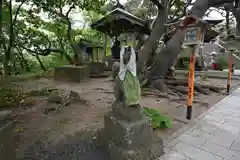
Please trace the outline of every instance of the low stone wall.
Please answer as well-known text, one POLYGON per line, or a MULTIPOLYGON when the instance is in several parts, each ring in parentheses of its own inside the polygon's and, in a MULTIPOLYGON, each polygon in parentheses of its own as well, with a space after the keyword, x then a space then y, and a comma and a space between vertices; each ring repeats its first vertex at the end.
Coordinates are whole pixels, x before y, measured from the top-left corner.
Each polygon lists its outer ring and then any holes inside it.
POLYGON ((55 80, 63 81, 80 82, 84 80, 85 80, 89 79, 90 75, 90 68, 87 66, 80 66, 68 65, 64 65, 66 66, 61 66, 55 67, 55 71, 54 76, 55 80))
POLYGON ((16 152, 15 154, 16 146, 16 142, 14 136, 15 123, 13 121, 2 124, 0 122, 0 160, 15 160, 16 158, 16 152))

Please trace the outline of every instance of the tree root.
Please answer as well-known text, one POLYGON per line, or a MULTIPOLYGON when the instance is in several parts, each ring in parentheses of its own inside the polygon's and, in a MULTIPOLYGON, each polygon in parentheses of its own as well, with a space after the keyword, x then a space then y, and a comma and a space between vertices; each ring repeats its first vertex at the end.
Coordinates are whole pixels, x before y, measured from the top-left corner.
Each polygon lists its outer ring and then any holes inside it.
MULTIPOLYGON (((182 97, 188 94, 188 81, 186 78, 178 79, 174 79, 176 80, 169 78, 171 79, 164 79, 164 81, 161 79, 156 80, 151 83, 151 87, 152 87, 160 91, 160 92, 167 93, 170 95, 182 97)), ((198 93, 206 95, 209 95, 211 91, 217 93, 222 93, 222 89, 223 90, 226 88, 224 87, 213 85, 199 83, 195 83, 194 90, 195 90, 194 95, 197 95, 198 93)), ((143 83, 145 87, 148 82, 146 81, 143 83)))
POLYGON ((159 90, 148 88, 144 88, 142 91, 142 96, 145 96, 152 95, 156 96, 160 98, 169 98, 169 95, 166 93, 160 92, 159 90))
POLYGON ((164 79, 159 79, 151 81, 150 80, 151 87, 156 89, 160 91, 160 92, 167 93, 168 91, 168 89, 166 85, 163 80, 164 79))
POLYGON ((209 90, 203 89, 199 84, 195 84, 194 88, 196 91, 205 95, 208 95, 209 94, 209 90))
POLYGON ((201 89, 202 88, 209 89, 209 90, 217 93, 221 93, 222 90, 227 89, 225 87, 210 85, 204 84, 200 84, 201 89))
POLYGON ((177 91, 178 92, 182 95, 186 95, 188 93, 188 89, 186 87, 182 86, 171 86, 169 85, 167 86, 173 90, 177 91))
POLYGON ((170 95, 175 96, 179 96, 177 97, 181 96, 181 94, 175 90, 168 89, 168 92, 166 92, 170 95))

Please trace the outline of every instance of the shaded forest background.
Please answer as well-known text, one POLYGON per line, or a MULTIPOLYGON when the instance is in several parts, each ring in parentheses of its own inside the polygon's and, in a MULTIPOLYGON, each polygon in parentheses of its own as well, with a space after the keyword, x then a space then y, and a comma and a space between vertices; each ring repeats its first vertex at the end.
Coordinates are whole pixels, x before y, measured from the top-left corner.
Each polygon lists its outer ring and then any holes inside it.
MULTIPOLYGON (((70 64, 74 63, 73 54, 79 52, 75 46, 79 41, 81 39, 89 40, 96 44, 100 45, 104 45, 104 35, 90 28, 90 24, 100 18, 108 12, 111 11, 116 3, 116 1, 96 0, 13 0, 0 0, 0 36, 1 40, 0 57, 0 72, 6 76, 38 72, 41 70, 45 71, 56 66, 64 64, 70 64), (78 27, 75 26, 76 22, 76 17, 83 19, 78 27)), ((144 20, 150 19, 160 14, 164 11, 164 15, 167 15, 166 19, 156 19, 156 21, 164 21, 170 23, 178 20, 186 14, 187 8, 193 4, 193 1, 189 0, 165 0, 164 3, 168 8, 161 11, 154 1, 144 0, 129 0, 124 6, 126 10, 144 20)), ((232 24, 234 17, 232 13, 235 13, 232 7, 229 5, 224 7, 212 8, 205 14, 209 14, 214 10, 222 14, 227 20, 226 25, 222 27, 226 29, 228 34, 231 34, 232 27, 235 28, 232 24)), ((110 54, 110 38, 108 38, 108 54, 110 54)), ((168 30, 166 29, 160 30, 162 34, 160 36, 168 30)), ((155 42, 150 42, 153 47, 155 42)))

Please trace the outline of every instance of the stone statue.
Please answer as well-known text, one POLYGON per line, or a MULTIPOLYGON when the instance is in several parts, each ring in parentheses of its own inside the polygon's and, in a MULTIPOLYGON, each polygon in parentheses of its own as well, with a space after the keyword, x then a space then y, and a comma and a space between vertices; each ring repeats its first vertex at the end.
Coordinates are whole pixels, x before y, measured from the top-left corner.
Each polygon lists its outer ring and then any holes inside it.
POLYGON ((125 46, 121 48, 120 59, 120 67, 118 75, 115 80, 115 89, 114 89, 116 101, 117 103, 121 102, 125 104, 123 105, 130 106, 138 106, 140 102, 141 95, 140 84, 137 76, 136 69, 136 56, 134 51, 132 47, 130 46, 125 46))
POLYGON ((163 143, 162 139, 154 134, 152 127, 151 119, 143 114, 142 109, 140 105, 140 86, 136 71, 136 56, 134 51, 131 46, 125 46, 121 48, 120 59, 119 71, 117 75, 115 80, 116 84, 115 89, 115 94, 116 102, 112 106, 112 110, 107 113, 104 117, 104 126, 103 130, 99 132, 98 137, 99 135, 100 144, 102 143, 106 150, 109 155, 110 159, 115 160, 149 160, 156 159, 163 154, 163 143))

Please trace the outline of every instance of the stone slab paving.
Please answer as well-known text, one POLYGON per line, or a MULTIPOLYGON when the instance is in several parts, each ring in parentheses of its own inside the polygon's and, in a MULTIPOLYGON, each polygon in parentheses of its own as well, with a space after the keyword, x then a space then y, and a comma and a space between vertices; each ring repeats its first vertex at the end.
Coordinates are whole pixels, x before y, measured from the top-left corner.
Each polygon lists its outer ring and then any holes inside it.
POLYGON ((218 103, 209 110, 208 113, 195 124, 180 135, 165 145, 165 155, 157 159, 160 160, 240 160, 240 87, 230 95, 225 98, 218 103))

